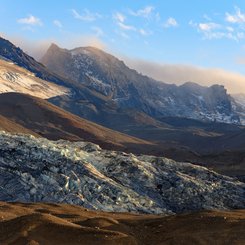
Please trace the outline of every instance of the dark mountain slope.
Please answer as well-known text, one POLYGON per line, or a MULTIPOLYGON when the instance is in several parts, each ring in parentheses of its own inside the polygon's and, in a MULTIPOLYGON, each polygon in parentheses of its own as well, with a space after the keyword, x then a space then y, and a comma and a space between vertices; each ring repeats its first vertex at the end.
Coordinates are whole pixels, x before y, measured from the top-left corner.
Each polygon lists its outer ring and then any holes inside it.
POLYGON ((146 151, 150 152, 154 147, 154 145, 143 140, 128 136, 103 127, 78 117, 55 106, 44 100, 27 95, 15 93, 6 93, 0 95, 0 115, 40 135, 52 140, 64 139, 73 140, 71 141, 83 140, 96 143, 105 148, 122 150, 135 152, 146 151))
POLYGON ((35 132, 23 127, 23 126, 20 125, 8 119, 3 116, 0 115, 0 130, 6 131, 9 132, 18 133, 31 134, 37 136, 39 135, 35 133, 35 132))

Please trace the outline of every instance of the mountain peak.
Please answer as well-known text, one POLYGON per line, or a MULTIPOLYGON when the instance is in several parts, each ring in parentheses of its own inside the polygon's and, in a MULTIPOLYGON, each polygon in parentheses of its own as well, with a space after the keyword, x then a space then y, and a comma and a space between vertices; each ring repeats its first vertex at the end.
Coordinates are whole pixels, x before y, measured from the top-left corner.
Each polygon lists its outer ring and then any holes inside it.
POLYGON ((182 86, 193 87, 200 87, 202 86, 194 82, 188 81, 189 82, 185 82, 182 86))
POLYGON ((53 43, 51 43, 51 44, 47 50, 47 54, 49 52, 56 52, 62 50, 62 48, 60 48, 57 44, 53 43))
POLYGON ((7 44, 7 43, 10 44, 10 41, 9 41, 3 37, 1 35, 0 38, 0 42, 3 43, 3 42, 7 44))
POLYGON ((60 49, 60 48, 57 44, 53 43, 52 42, 49 48, 50 49, 60 49))
POLYGON ((93 46, 87 46, 83 47, 80 47, 87 50, 96 51, 105 52, 101 49, 93 46))
POLYGON ((69 50, 69 52, 76 55, 77 54, 88 54, 86 55, 90 54, 94 55, 98 57, 108 57, 112 58, 112 57, 116 59, 117 58, 112 55, 99 48, 92 46, 86 46, 84 47, 79 47, 69 50))
POLYGON ((200 85, 200 84, 193 82, 192 82, 189 81, 185 83, 179 86, 181 87, 193 90, 214 90, 212 91, 227 93, 227 91, 225 87, 223 86, 225 85, 217 84, 213 84, 213 85, 209 87, 200 85))

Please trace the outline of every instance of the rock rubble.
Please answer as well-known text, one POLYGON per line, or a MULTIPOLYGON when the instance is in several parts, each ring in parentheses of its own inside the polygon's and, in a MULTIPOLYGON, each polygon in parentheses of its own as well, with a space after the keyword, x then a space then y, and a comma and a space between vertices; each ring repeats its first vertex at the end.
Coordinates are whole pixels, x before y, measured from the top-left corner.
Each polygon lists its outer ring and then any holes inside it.
POLYGON ((12 134, 1 131, 0 136, 0 200, 14 202, 18 201, 25 202, 53 202, 74 204, 97 210, 121 212, 156 213, 162 213, 167 214, 206 209, 228 209, 245 208, 245 184, 229 177, 220 175, 206 168, 186 163, 176 162, 167 158, 142 155, 138 156, 121 152, 103 150, 97 145, 86 142, 52 141, 42 138, 37 138, 28 135, 12 134))

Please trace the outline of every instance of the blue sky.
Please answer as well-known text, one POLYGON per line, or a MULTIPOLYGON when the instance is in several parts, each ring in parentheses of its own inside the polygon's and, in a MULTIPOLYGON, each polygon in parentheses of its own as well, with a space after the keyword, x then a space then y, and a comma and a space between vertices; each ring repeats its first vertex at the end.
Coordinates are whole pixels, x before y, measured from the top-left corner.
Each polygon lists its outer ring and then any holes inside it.
POLYGON ((76 46, 95 45, 106 49, 115 54, 119 54, 134 58, 162 63, 194 65, 199 67, 218 68, 240 73, 245 75, 245 2, 241 0, 236 1, 206 0, 165 0, 158 1, 130 0, 92 0, 88 1, 70 0, 44 0, 40 1, 30 0, 19 1, 15 0, 1 0, 0 11, 0 32, 7 37, 19 38, 24 42, 29 39, 29 44, 54 41, 64 47, 71 48, 76 46))

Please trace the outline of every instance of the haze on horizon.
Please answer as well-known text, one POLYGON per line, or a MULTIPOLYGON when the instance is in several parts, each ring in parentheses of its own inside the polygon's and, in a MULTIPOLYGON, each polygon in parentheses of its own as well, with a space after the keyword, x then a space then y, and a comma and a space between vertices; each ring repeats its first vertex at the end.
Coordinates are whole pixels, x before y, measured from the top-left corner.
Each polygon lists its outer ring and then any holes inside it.
POLYGON ((123 60, 131 67, 144 74, 165 82, 180 84, 190 81, 209 86, 214 83, 223 84, 230 93, 245 93, 245 74, 244 70, 245 58, 245 9, 242 0, 225 2, 221 4, 217 1, 206 0, 205 5, 193 0, 187 2, 174 0, 161 2, 156 0, 148 1, 133 2, 128 0, 115 2, 111 0, 103 1, 94 0, 84 3, 73 0, 68 2, 63 0, 58 3, 46 1, 36 2, 26 0, 25 4, 10 0, 3 0, 0 10, 1 35, 17 45, 33 57, 39 60, 53 41, 62 47, 70 49, 81 46, 94 46, 113 54, 123 60))

